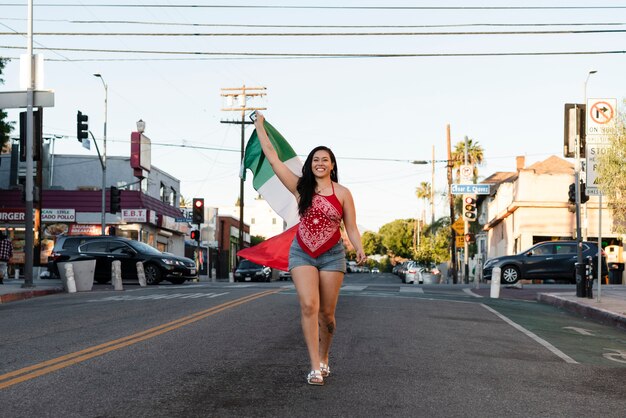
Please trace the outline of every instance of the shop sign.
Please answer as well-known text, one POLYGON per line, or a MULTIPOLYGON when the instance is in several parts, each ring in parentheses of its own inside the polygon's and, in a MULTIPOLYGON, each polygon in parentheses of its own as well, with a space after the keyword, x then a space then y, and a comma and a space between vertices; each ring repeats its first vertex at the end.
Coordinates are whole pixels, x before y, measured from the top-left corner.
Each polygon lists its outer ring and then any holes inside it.
POLYGON ((175 218, 164 215, 161 216, 161 226, 162 228, 183 233, 186 233, 188 230, 188 225, 181 223, 177 223, 175 218))
POLYGON ((102 230, 101 225, 83 224, 71 224, 69 231, 69 235, 101 235, 102 230))
POLYGON ((135 223, 146 223, 148 219, 148 209, 122 209, 122 220, 126 222, 135 223))
POLYGON ((0 222, 9 223, 25 223, 25 214, 24 210, 20 209, 0 209, 0 222))
POLYGON ((42 209, 41 218, 42 222, 75 222, 76 218, 75 213, 75 209, 42 209))

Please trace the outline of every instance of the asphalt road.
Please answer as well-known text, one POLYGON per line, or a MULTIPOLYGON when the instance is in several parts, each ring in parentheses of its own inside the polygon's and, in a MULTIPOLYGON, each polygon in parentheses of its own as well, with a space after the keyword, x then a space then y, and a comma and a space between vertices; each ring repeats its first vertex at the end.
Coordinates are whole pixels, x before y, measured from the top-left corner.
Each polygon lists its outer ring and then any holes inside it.
POLYGON ((295 417, 315 416, 360 417, 444 416, 449 417, 558 416, 623 417, 626 406, 626 333, 567 314, 553 307, 523 300, 492 300, 474 297, 465 285, 404 285, 392 274, 355 274, 346 276, 337 311, 338 330, 331 355, 332 374, 322 388, 305 384, 308 362, 299 324, 299 308, 291 282, 248 284, 208 283, 132 288, 120 293, 101 287, 91 292, 55 295, 0 305, 0 417, 199 417, 262 416, 295 417))

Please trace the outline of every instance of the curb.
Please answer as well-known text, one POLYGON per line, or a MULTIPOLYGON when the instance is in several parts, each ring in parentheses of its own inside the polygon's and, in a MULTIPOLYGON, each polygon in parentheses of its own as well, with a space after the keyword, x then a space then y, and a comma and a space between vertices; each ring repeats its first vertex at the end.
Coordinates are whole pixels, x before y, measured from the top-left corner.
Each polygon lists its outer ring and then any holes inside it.
POLYGON ((24 291, 18 292, 0 295, 0 304, 32 298, 52 294, 60 293, 65 290, 62 288, 55 288, 53 289, 36 290, 24 291))
POLYGON ((553 305, 564 309, 576 314, 593 319, 602 323, 614 326, 623 330, 626 330, 626 316, 615 313, 610 311, 579 303, 558 296, 554 294, 538 293, 537 296, 537 300, 542 303, 553 305))

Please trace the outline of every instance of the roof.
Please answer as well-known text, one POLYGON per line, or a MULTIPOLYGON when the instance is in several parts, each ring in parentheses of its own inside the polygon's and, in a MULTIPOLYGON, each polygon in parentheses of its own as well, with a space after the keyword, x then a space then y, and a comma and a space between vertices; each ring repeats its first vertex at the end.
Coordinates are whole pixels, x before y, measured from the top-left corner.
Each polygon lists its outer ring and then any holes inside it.
POLYGON ((526 168, 525 170, 533 170, 537 174, 574 174, 574 165, 564 159, 553 155, 549 157, 545 160, 535 163, 526 168))

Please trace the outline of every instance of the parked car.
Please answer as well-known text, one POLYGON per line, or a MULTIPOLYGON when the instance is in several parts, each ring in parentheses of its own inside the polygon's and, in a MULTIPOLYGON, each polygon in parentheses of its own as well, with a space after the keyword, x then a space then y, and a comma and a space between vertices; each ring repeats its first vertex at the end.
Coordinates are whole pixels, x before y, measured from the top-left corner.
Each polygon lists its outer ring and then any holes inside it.
POLYGON ((373 274, 376 273, 380 273, 380 272, 379 268, 375 267, 374 266, 371 270, 372 275, 373 274))
POLYGON ((272 274, 272 269, 269 267, 260 265, 248 260, 243 259, 236 268, 234 274, 234 279, 236 282, 243 281, 259 281, 270 282, 272 274))
POLYGON ((292 279, 291 272, 289 271, 279 271, 279 280, 282 281, 288 281, 292 279))
POLYGON ((402 283, 412 284, 416 282, 421 282, 421 271, 420 267, 417 262, 411 261, 406 264, 402 277, 402 283))
POLYGON ((58 263, 92 259, 96 259, 96 265, 94 279, 97 283, 104 284, 111 280, 111 264, 118 259, 121 263, 122 278, 126 280, 138 279, 136 263, 142 261, 147 284, 157 284, 163 280, 167 280, 175 284, 181 284, 188 280, 197 278, 197 272, 195 262, 191 259, 160 251, 144 243, 126 238, 111 236, 69 236, 67 237, 59 237, 49 258, 48 266, 52 274, 58 275, 58 263))
MULTIPOLYGON (((492 258, 487 260, 483 268, 483 279, 491 280, 493 268, 497 266, 501 268, 501 282, 505 284, 515 284, 518 280, 529 279, 546 280, 551 279, 566 280, 572 283, 576 283, 575 272, 575 264, 577 260, 577 241, 547 241, 538 243, 530 248, 515 255, 492 258)), ((597 266, 597 256, 598 248, 597 243, 584 241, 582 245, 582 252, 583 258, 592 257, 592 266, 597 266)), ((602 250, 602 276, 606 275, 608 271, 605 254, 602 250)), ((597 275, 597 267, 593 267, 594 279, 597 275)))

